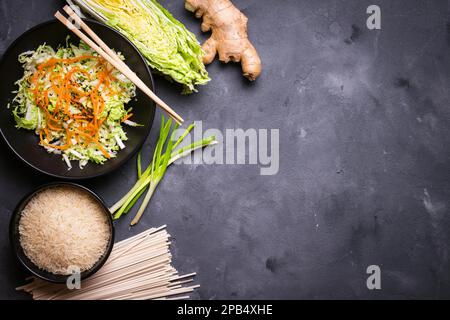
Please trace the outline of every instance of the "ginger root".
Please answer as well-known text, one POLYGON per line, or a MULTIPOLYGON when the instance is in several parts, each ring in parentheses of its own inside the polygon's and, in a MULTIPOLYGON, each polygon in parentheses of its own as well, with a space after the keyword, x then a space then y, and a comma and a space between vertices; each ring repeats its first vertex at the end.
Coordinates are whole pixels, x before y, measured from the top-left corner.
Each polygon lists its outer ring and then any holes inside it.
POLYGON ((231 1, 227 0, 185 0, 185 8, 190 11, 195 13, 197 18, 203 17, 201 28, 202 32, 212 31, 211 37, 201 46, 204 51, 203 63, 208 64, 213 61, 217 52, 219 55, 219 60, 225 63, 230 61, 237 62, 241 62, 243 73, 245 77, 252 81, 256 79, 261 73, 261 61, 256 50, 249 40, 247 32, 247 24, 248 18, 233 5, 231 1))

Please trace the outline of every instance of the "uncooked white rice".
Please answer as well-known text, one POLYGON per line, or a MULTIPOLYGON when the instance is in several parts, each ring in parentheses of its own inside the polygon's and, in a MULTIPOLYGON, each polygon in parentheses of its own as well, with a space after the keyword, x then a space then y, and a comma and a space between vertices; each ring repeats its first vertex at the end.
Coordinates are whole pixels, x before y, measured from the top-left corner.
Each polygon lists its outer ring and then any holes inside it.
POLYGON ((19 224, 20 243, 27 257, 40 268, 55 274, 70 274, 71 268, 77 267, 82 271, 90 269, 100 258, 105 252, 110 236, 110 227, 103 209, 89 193, 73 187, 50 187, 40 192, 31 199, 22 212, 19 224))

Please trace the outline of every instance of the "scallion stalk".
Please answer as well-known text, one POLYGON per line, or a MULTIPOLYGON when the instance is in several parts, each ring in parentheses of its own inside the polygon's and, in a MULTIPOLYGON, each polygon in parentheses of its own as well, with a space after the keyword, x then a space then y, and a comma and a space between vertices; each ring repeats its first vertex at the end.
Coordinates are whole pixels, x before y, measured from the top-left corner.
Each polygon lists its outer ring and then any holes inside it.
POLYGON ((173 151, 180 145, 184 139, 194 127, 194 124, 190 125, 178 139, 174 143, 174 133, 179 126, 175 125, 172 130, 172 122, 170 118, 167 122, 162 116, 160 134, 155 149, 152 161, 145 171, 142 171, 142 164, 141 151, 138 155, 137 160, 137 169, 138 179, 133 187, 116 203, 109 209, 114 216, 114 219, 118 219, 124 214, 128 213, 130 209, 134 206, 141 196, 146 192, 146 194, 140 206, 136 215, 130 225, 135 225, 140 219, 148 205, 158 185, 164 176, 168 166, 179 159, 189 155, 196 150, 217 143, 214 136, 211 136, 195 142, 173 151))

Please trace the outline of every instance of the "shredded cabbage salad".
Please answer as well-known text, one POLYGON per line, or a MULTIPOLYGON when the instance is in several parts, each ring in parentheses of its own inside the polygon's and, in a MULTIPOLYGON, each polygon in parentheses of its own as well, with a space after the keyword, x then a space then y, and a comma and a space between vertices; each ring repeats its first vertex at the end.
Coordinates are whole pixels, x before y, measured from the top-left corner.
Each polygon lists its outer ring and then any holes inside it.
MULTIPOLYGON (((121 124, 135 126, 139 125, 129 119, 132 115, 131 110, 124 107, 135 95, 135 85, 82 41, 78 46, 67 42, 66 46, 55 49, 45 44, 41 45, 35 50, 22 53, 17 60, 23 65, 24 76, 16 82, 18 89, 11 105, 17 128, 32 130, 39 136, 39 144, 50 153, 61 155, 68 167, 72 168, 71 161, 77 161, 81 169, 90 161, 100 164, 115 156, 119 150, 124 148, 127 136, 121 124)), ((117 53, 123 59, 123 55, 117 53)))

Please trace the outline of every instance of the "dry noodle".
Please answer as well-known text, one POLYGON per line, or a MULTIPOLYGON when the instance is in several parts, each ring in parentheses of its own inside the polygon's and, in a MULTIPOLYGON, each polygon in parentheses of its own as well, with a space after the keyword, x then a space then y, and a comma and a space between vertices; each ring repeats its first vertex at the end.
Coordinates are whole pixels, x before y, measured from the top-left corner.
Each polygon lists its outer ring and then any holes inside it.
POLYGON ((30 293, 35 300, 120 300, 129 299, 134 300, 157 299, 173 299, 188 298, 185 294, 194 290, 199 285, 186 285, 193 280, 195 273, 188 274, 180 276, 177 271, 171 264, 171 254, 169 248, 169 243, 170 236, 165 229, 165 225, 159 228, 153 228, 115 244, 109 259, 101 269, 95 274, 81 283, 81 289, 69 290, 65 285, 48 283, 33 276, 31 282, 15 289, 30 293))

